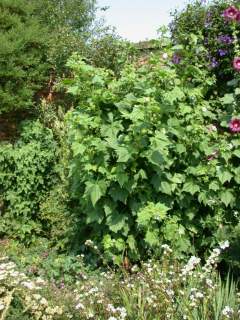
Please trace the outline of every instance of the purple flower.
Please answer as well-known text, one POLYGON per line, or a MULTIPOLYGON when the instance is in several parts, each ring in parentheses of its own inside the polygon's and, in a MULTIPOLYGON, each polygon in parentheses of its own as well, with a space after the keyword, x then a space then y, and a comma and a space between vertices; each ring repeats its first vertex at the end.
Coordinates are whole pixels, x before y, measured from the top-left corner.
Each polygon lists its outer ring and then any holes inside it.
POLYGON ((218 42, 225 44, 231 44, 233 41, 232 37, 229 35, 221 35, 217 38, 218 42))
POLYGON ((181 57, 177 54, 175 52, 172 58, 172 62, 175 64, 179 64, 181 61, 181 57))
POLYGON ((222 57, 226 55, 227 55, 228 51, 224 49, 218 49, 218 53, 220 57, 222 57))
POLYGON ((214 56, 211 60, 210 66, 213 68, 216 68, 219 64, 219 63, 215 57, 214 56))
POLYGON ((239 13, 239 10, 235 7, 234 6, 230 6, 230 7, 226 9, 223 13, 224 18, 229 21, 232 20, 236 20, 239 13))
POLYGON ((236 133, 240 132, 240 119, 236 118, 234 118, 230 121, 229 126, 229 128, 231 132, 236 133))
POLYGON ((240 70, 240 57, 235 57, 233 61, 233 66, 235 70, 239 72, 240 70))

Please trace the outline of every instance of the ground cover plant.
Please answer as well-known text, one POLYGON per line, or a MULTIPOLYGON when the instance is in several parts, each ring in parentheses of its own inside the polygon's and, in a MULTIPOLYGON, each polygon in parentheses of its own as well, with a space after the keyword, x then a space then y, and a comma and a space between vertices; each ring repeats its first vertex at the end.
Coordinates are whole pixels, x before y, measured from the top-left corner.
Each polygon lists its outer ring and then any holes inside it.
MULTIPOLYGON (((172 254, 172 249, 167 245, 161 246, 162 256, 161 261, 150 260, 137 265, 132 265, 128 271, 124 270, 116 272, 112 269, 92 273, 86 270, 83 262, 84 256, 78 256, 72 259, 73 265, 75 260, 75 276, 70 270, 65 269, 63 273, 69 276, 65 281, 56 282, 54 278, 47 279, 37 275, 33 276, 27 271, 23 272, 20 266, 15 263, 8 257, 4 255, 4 250, 1 249, 0 268, 0 281, 1 285, 0 300, 0 319, 86 319, 116 320, 175 319, 222 319, 239 319, 239 304, 240 296, 235 285, 229 276, 226 282, 222 282, 215 269, 221 253, 228 249, 229 243, 225 241, 212 251, 206 261, 202 263, 196 256, 192 256, 185 265, 181 265, 172 254)), ((52 267, 57 269, 57 258, 52 267)))

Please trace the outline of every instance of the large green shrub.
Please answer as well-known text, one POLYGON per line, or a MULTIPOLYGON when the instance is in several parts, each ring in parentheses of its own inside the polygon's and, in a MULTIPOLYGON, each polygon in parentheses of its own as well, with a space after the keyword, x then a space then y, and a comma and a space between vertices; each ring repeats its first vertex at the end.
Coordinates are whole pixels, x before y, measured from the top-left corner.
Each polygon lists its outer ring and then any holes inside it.
POLYGON ((117 81, 111 73, 103 69, 96 69, 87 65, 81 59, 73 58, 68 62, 74 73, 74 78, 65 82, 69 92, 78 98, 78 106, 68 114, 69 139, 73 154, 70 169, 71 189, 73 198, 79 201, 79 232, 82 243, 88 238, 101 242, 105 252, 109 258, 123 254, 136 258, 147 255, 148 249, 156 251, 160 244, 169 240, 178 255, 191 251, 193 244, 200 252, 217 242, 218 232, 225 225, 234 226, 238 221, 234 212, 239 210, 239 149, 240 141, 238 133, 232 134, 229 127, 230 118, 239 116, 237 105, 226 97, 222 99, 215 97, 208 99, 203 98, 214 83, 207 70, 189 64, 185 66, 184 74, 179 76, 171 60, 172 51, 168 51, 169 57, 167 61, 158 56, 150 59, 149 64, 139 69, 127 65, 117 81))
POLYGON ((9 236, 13 238, 28 241, 34 241, 34 235, 45 235, 44 230, 51 226, 44 226, 44 217, 39 214, 40 206, 45 200, 51 187, 58 181, 55 166, 58 156, 58 149, 51 130, 43 127, 39 121, 34 121, 25 123, 22 129, 21 135, 19 139, 15 144, 3 143, 0 146, 0 179, 1 209, 0 232, 1 236, 9 236))

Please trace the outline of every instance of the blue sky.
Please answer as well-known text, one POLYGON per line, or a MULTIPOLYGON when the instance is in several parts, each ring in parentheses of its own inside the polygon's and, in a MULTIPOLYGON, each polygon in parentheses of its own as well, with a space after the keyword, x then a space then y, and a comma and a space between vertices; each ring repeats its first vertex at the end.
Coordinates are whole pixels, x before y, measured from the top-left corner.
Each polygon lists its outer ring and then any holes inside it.
POLYGON ((118 33, 123 37, 133 41, 138 41, 156 37, 156 31, 161 25, 168 24, 170 20, 169 14, 171 9, 183 7, 187 0, 98 0, 99 6, 109 6, 110 8, 105 12, 99 12, 99 15, 104 17, 107 23, 116 27, 118 33))

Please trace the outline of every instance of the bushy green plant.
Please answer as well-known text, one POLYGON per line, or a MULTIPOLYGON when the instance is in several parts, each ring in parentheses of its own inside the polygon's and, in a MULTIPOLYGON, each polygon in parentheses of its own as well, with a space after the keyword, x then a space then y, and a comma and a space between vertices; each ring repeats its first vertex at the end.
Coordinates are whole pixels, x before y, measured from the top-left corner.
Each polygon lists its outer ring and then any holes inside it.
POLYGON ((62 180, 57 183, 61 183, 57 187, 53 186, 45 196, 45 198, 39 205, 39 210, 38 215, 40 220, 43 221, 42 233, 49 241, 55 248, 62 249, 66 249, 67 246, 69 246, 73 239, 75 230, 75 222, 76 218, 73 214, 70 208, 69 197, 67 191, 67 187, 62 180))
POLYGON ((55 165, 58 158, 58 149, 51 130, 43 127, 39 121, 31 121, 23 124, 20 138, 15 144, 6 143, 2 143, 0 147, 0 184, 2 207, 2 212, 0 224, 1 236, 6 235, 20 240, 33 241, 36 234, 42 234, 42 222, 39 213, 39 206, 45 199, 48 192, 51 187, 57 180, 55 165))
POLYGON ((171 49, 168 53, 170 58, 166 61, 159 56, 152 58, 147 66, 137 69, 130 65, 126 67, 117 81, 110 72, 86 65, 81 59, 74 57, 68 62, 74 73, 74 78, 65 82, 69 92, 78 98, 78 105, 76 109, 68 113, 69 137, 73 155, 70 169, 71 189, 73 198, 79 201, 79 232, 82 242, 89 238, 101 241, 102 246, 109 259, 115 258, 119 262, 122 255, 127 255, 134 259, 145 256, 149 249, 154 251, 164 241, 169 241, 179 256, 191 250, 193 244, 201 252, 216 242, 217 230, 223 225, 237 225, 237 220, 233 212, 239 208, 238 194, 239 190, 238 168, 239 150, 239 134, 231 132, 229 125, 231 118, 238 115, 237 106, 217 97, 206 99, 204 97, 214 83, 204 66, 185 65, 184 75, 180 75, 171 60, 171 49))

